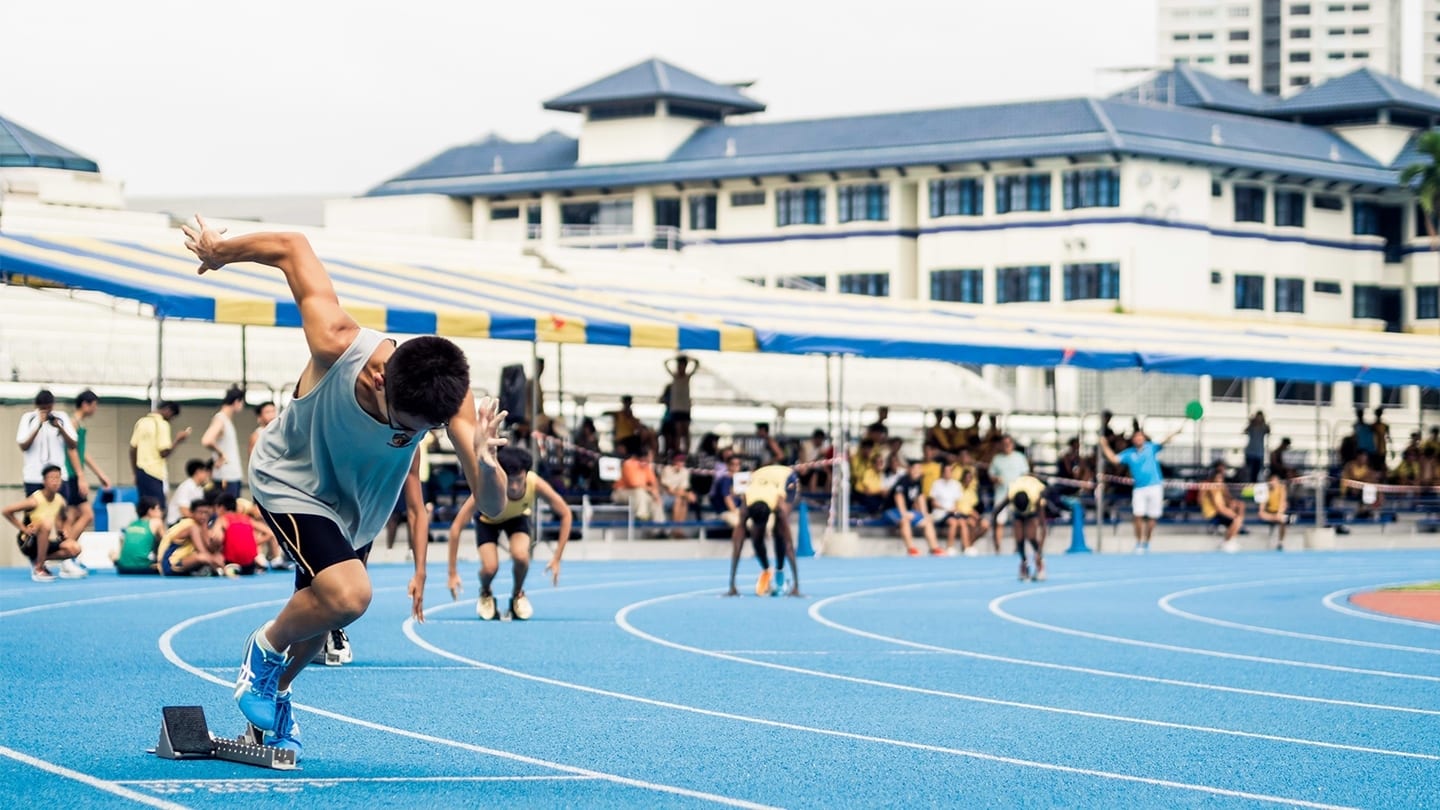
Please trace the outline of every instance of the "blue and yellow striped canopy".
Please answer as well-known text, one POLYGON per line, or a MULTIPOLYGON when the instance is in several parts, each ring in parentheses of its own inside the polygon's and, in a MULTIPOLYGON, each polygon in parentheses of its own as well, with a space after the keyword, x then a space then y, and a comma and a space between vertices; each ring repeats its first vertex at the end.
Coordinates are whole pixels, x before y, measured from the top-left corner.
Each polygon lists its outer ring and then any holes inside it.
MULTIPOLYGON (((500 273, 322 254, 343 305, 363 325, 394 333, 668 349, 850 355, 963 363, 1101 369, 1134 368, 1181 374, 1440 387, 1440 342, 1435 337, 1307 327, 1298 322, 1273 323, 1149 317, 1034 307, 988 307, 830 295, 729 284, 709 285, 620 272, 500 273)), ((282 274, 270 268, 240 263, 200 278, 178 232, 173 240, 151 243, 73 236, 0 235, 0 273, 90 290, 151 304, 158 316, 250 325, 300 326, 299 314, 282 274)))

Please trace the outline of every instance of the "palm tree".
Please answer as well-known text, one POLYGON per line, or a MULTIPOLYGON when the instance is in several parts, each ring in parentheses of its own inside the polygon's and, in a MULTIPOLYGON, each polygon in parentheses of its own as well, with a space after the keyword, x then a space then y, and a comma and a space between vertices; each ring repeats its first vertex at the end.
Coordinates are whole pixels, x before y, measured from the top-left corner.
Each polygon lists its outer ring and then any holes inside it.
MULTIPOLYGON (((1430 129, 1419 136, 1416 145, 1417 151, 1426 158, 1420 162, 1408 165, 1401 172, 1399 178, 1401 186, 1413 189, 1422 212, 1432 252, 1440 251, 1440 238, 1436 226, 1436 211, 1440 206, 1440 131, 1430 129)), ((1437 296, 1440 296, 1440 287, 1437 287, 1437 296)))

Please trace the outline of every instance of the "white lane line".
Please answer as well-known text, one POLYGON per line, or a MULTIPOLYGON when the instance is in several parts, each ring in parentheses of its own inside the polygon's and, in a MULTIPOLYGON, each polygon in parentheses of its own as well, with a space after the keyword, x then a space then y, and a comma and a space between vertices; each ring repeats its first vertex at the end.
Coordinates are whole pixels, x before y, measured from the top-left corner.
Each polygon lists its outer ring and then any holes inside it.
POLYGON ((14 750, 0 745, 0 755, 33 767, 86 785, 104 792, 142 804, 167 810, 186 810, 185 806, 134 791, 115 783, 67 768, 14 750))
POLYGON ((831 604, 872 595, 929 587, 935 583, 918 584, 871 589, 827 598, 817 602, 808 610, 811 618, 823 625, 839 631, 862 637, 912 648, 917 652, 927 652, 953 655, 988 661, 1142 682, 1244 695, 1354 708, 1433 716, 1440 716, 1440 710, 1436 710, 1327 698, 1190 681, 998 655, 963 649, 934 645, 876 633, 841 624, 823 615, 821 611, 831 604))
MULTIPOLYGON (((441 666, 373 665, 362 663, 353 663, 338 667, 316 667, 328 671, 350 671, 373 672, 406 671, 473 671, 473 668, 461 666, 441 666)), ((234 665, 225 667, 201 667, 205 671, 215 673, 235 672, 236 668, 234 665)))
POLYGON ((118 780, 112 784, 150 787, 173 788, 242 785, 293 785, 326 786, 336 784, 367 783, 391 783, 506 782, 581 781, 597 781, 596 777, 577 775, 504 775, 498 776, 424 776, 376 777, 309 777, 279 778, 237 778, 118 780))
MULTIPOLYGON (((191 588, 149 592, 120 594, 41 604, 1 611, 0 618, 4 618, 37 612, 87 605, 132 601, 172 595, 202 595, 209 596, 228 595, 237 591, 247 591, 283 584, 257 583, 248 585, 238 585, 220 590, 208 591, 191 588)), ((286 582, 286 590, 293 590, 293 583, 286 582)))
POLYGON ((1440 630, 1440 624, 1386 615, 1374 612, 1356 609, 1338 603, 1339 598, 1347 598, 1356 592, 1379 589, 1412 583, 1416 580, 1407 581, 1360 586, 1336 591, 1323 597, 1322 604, 1332 610, 1347 615, 1367 620, 1398 624, 1432 630, 1440 630))
MULTIPOLYGON (((920 743, 803 725, 713 710, 617 692, 513 670, 468 658, 433 645, 418 635, 413 620, 406 620, 403 627, 406 634, 415 644, 440 656, 472 665, 478 668, 525 680, 596 695, 704 716, 833 737, 887 745, 984 761, 1116 780, 1298 807, 1336 809, 1344 806, 1332 805, 1160 779, 1108 772, 920 743)), ((701 591, 672 597, 702 595, 709 591, 701 591)))
POLYGON ((1440 761, 1440 755, 1352 745, 1214 727, 1180 723, 1006 700, 940 690, 798 667, 768 661, 748 659, 679 643, 658 637, 637 628, 628 619, 633 611, 658 604, 688 598, 695 594, 675 594, 650 599, 628 605, 615 615, 617 624, 628 633, 656 644, 685 652, 797 674, 981 704, 1156 727, 1199 732, 1340 750, 1433 761, 1440 761))
MULTIPOLYGON (((1081 583, 1021 591, 995 598, 989 602, 990 613, 1008 621, 1037 629, 1110 643, 1222 659, 1387 678, 1440 683, 1440 676, 1434 676, 1352 667, 1228 652, 1148 641, 1075 629, 1019 617, 1006 611, 1002 606, 1007 602, 1027 597, 1071 590, 1084 589, 1101 585, 1126 584, 1122 579, 1100 583, 1081 583)), ((1155 582, 1158 578, 1138 578, 1130 581, 1137 584, 1155 582)))
POLYGON ((1174 600, 1206 593, 1263 586, 1275 582, 1275 580, 1205 586, 1184 590, 1165 595, 1157 603, 1163 611, 1184 619, 1242 631, 1335 644, 1432 655, 1440 655, 1440 649, 1387 643, 1300 632, 1226 620, 1194 613, 1174 606, 1174 600))
MULTIPOLYGON (((334 720, 417 740, 524 763, 646 790, 688 797, 753 810, 775 810, 770 806, 730 797, 645 781, 574 766, 386 725, 295 702, 296 708, 334 720)), ((234 682, 220 678, 183 660, 174 650, 173 641, 179 633, 196 624, 247 610, 281 605, 288 598, 236 606, 186 619, 166 630, 157 641, 162 654, 175 666, 207 681, 226 688, 233 688, 234 682)), ((461 603, 456 602, 436 608, 458 607, 461 603)), ((407 629, 415 621, 410 618, 405 621, 407 629)), ((586 586, 579 586, 568 590, 578 591, 586 586)), ((597 587, 615 587, 608 584, 597 587)))

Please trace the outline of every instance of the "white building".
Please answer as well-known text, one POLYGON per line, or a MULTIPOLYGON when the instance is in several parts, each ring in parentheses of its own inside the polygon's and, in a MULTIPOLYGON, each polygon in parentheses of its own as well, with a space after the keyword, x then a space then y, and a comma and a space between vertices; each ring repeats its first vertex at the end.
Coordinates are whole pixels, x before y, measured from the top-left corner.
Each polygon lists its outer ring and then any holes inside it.
POLYGON ((1422 87, 1431 92, 1440 91, 1440 0, 1421 0, 1420 36, 1420 46, 1422 87))
POLYGON ((1372 0, 1339 2, 1282 0, 1159 0, 1157 27, 1157 53, 1162 64, 1193 64, 1227 79, 1242 81, 1258 93, 1288 94, 1366 66, 1395 77, 1400 74, 1402 37, 1401 0, 1372 0))

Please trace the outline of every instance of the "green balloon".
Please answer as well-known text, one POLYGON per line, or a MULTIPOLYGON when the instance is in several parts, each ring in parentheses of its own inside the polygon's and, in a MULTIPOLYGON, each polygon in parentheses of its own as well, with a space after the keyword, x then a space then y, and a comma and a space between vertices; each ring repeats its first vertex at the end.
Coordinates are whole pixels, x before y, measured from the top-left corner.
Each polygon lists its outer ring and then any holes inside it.
POLYGON ((1204 412, 1202 404, 1198 401, 1191 401, 1186 405, 1185 414, 1188 419, 1195 420, 1202 419, 1204 412))

